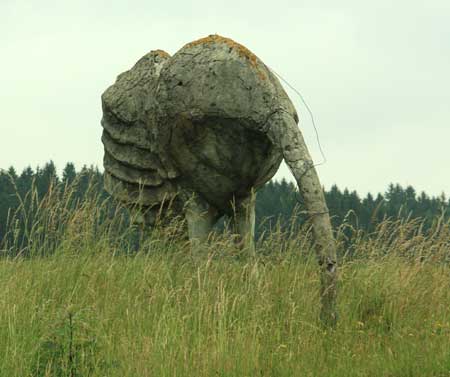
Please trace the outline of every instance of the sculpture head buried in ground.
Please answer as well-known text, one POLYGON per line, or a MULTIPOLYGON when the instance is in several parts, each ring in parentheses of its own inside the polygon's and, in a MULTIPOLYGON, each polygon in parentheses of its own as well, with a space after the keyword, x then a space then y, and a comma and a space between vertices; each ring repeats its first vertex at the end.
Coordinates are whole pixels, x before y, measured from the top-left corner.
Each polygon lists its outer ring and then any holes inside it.
POLYGON ((163 202, 174 201, 182 208, 187 221, 189 237, 195 246, 206 239, 214 224, 224 214, 232 214, 236 228, 247 248, 254 249, 254 197, 251 193, 272 178, 284 157, 296 180, 307 210, 310 214, 319 263, 322 269, 322 317, 328 323, 335 322, 336 274, 336 252, 328 211, 319 179, 300 131, 297 126, 298 116, 292 103, 277 79, 261 60, 246 48, 230 39, 214 35, 187 44, 171 57, 162 50, 151 51, 139 60, 132 69, 119 75, 114 85, 108 88, 102 96, 105 187, 113 196, 125 203, 138 205, 144 209, 146 222, 151 224, 163 202))

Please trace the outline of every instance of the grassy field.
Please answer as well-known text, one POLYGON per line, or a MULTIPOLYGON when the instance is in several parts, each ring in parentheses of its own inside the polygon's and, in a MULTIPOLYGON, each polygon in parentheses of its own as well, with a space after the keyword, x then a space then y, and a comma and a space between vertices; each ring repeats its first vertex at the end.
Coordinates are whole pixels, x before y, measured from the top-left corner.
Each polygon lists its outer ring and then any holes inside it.
POLYGON ((258 245, 259 255, 250 256, 238 251, 228 236, 218 236, 212 239, 203 256, 192 259, 187 242, 176 236, 179 223, 164 229, 156 229, 142 241, 136 252, 117 230, 118 215, 105 219, 101 214, 102 204, 93 199, 73 206, 51 197, 34 208, 26 204, 14 215, 8 241, 2 245, 4 257, 0 259, 0 376, 347 376, 450 376, 450 225, 437 220, 434 228, 425 234, 417 221, 386 221, 369 237, 354 229, 348 241, 349 233, 338 229, 337 237, 340 247, 339 323, 336 329, 324 329, 318 321, 319 279, 315 259, 310 255, 311 243, 307 230, 289 235, 276 230, 258 245), (20 243, 14 232, 20 222, 27 222, 27 244, 20 243))

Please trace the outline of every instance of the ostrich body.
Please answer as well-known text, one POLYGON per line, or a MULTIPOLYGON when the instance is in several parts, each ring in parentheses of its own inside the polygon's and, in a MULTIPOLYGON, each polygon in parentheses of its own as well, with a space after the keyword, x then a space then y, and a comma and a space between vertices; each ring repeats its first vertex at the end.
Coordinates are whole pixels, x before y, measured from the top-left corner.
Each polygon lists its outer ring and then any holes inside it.
POLYGON ((292 103, 277 79, 261 60, 246 48, 230 39, 213 35, 187 44, 172 57, 160 50, 152 51, 140 59, 132 69, 119 75, 115 84, 108 88, 102 96, 105 187, 116 198, 128 204, 137 204, 144 209, 145 221, 151 224, 164 202, 174 201, 187 220, 189 236, 194 245, 200 245, 207 237, 217 219, 224 214, 232 215, 236 229, 247 248, 254 250, 254 191, 272 178, 284 158, 296 178, 300 192, 311 215, 319 262, 322 267, 323 312, 328 320, 334 320, 336 265, 335 247, 327 209, 318 177, 301 134, 297 126, 298 116, 292 103))

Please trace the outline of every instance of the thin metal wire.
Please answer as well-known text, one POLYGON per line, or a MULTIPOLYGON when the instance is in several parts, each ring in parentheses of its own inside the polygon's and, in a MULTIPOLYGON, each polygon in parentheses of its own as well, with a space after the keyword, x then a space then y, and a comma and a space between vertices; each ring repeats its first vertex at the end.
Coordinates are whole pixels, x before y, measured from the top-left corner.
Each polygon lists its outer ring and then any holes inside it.
MULTIPOLYGON (((309 165, 305 171, 302 175, 302 177, 308 173, 311 169, 317 166, 325 164, 327 160, 322 148, 319 135, 315 121, 313 113, 306 101, 301 93, 286 80, 272 68, 267 66, 267 67, 271 71, 280 79, 291 89, 298 95, 308 112, 310 116, 313 125, 318 146, 322 156, 323 161, 317 164, 311 163, 309 165)), ((304 213, 308 213, 309 215, 306 219, 307 222, 315 216, 325 214, 329 214, 328 209, 327 211, 317 212, 301 211, 304 213)), ((304 205, 304 201, 296 196, 296 199, 299 204, 304 205)), ((289 171, 291 169, 288 164, 289 171)), ((300 197, 302 195, 299 193, 300 197)))
POLYGON ((322 148, 318 131, 316 125, 313 113, 306 101, 301 93, 286 80, 279 74, 273 69, 271 67, 267 66, 269 69, 271 71, 277 76, 291 89, 298 95, 308 112, 310 116, 315 132, 317 143, 323 159, 323 161, 317 164, 314 164, 314 166, 324 165, 327 161, 327 160, 322 148))
MULTIPOLYGON (((304 173, 303 171, 302 177, 310 171, 313 168, 317 166, 325 164, 327 160, 322 148, 319 135, 315 121, 313 113, 306 101, 301 93, 279 74, 274 70, 270 67, 267 68, 271 71, 280 79, 291 89, 298 95, 308 112, 310 116, 312 124, 314 128, 317 143, 323 159, 323 161, 317 164, 312 163, 312 160, 304 173)), ((301 212, 310 215, 305 218, 306 222, 307 221, 311 220, 314 216, 326 214, 329 214, 329 210, 318 212, 302 211, 301 212)), ((296 199, 299 204, 304 205, 303 200, 296 196, 296 199)), ((299 193, 300 197, 302 195, 299 193)), ((288 168, 290 169, 288 164, 288 168)))

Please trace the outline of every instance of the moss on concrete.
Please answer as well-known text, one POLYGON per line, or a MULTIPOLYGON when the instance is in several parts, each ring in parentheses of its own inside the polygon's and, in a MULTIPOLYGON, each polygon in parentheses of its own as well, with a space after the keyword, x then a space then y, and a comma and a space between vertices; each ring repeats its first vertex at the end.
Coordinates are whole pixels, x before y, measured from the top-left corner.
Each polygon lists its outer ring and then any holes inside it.
POLYGON ((217 44, 222 43, 227 45, 230 49, 230 53, 234 50, 238 55, 240 57, 246 60, 251 66, 257 70, 259 75, 260 79, 264 80, 267 78, 261 67, 261 62, 258 57, 254 54, 247 48, 231 39, 215 34, 213 34, 208 36, 189 43, 183 46, 189 48, 201 45, 210 44, 217 44))

